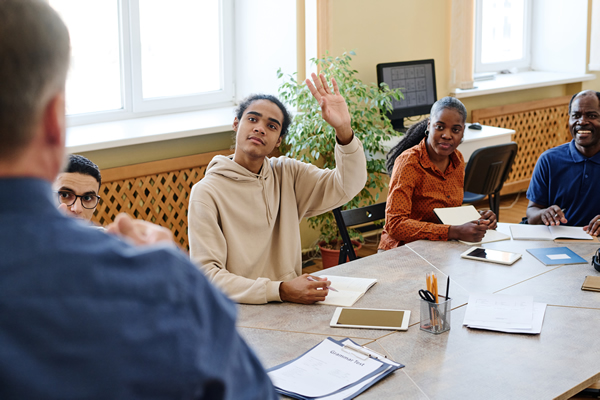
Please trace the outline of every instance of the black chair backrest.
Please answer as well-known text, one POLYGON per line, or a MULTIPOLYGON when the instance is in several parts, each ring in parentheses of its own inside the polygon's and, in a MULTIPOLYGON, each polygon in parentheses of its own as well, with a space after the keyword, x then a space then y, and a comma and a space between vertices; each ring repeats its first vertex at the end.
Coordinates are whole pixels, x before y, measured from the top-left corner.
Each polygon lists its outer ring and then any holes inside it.
POLYGON ((517 143, 511 142, 510 143, 491 146, 478 149, 471 156, 466 167, 465 174, 464 190, 472 193, 490 195, 488 194, 499 192, 508 176, 513 162, 518 150, 517 143))
POLYGON ((386 202, 376 204, 355 209, 343 210, 341 212, 342 217, 346 227, 351 227, 357 225, 363 224, 380 220, 385 218, 385 214, 386 202))
POLYGON ((340 251, 339 264, 346 262, 346 259, 354 260, 357 258, 350 239, 347 228, 350 227, 384 219, 385 215, 386 202, 384 202, 355 209, 345 210, 341 210, 341 208, 337 208, 333 210, 334 215, 342 238, 343 243, 340 251))

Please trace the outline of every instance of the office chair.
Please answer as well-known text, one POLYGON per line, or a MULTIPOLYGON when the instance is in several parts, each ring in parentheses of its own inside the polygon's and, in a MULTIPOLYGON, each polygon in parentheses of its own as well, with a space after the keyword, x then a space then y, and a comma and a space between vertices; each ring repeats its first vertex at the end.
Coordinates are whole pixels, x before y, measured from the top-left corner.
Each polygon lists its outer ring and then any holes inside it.
MULTIPOLYGON (((359 225, 384 219, 385 215, 386 202, 383 202, 368 206, 347 210, 342 210, 341 207, 334 209, 333 211, 343 243, 340 249, 339 264, 344 264, 348 258, 351 261, 357 258, 348 233, 348 227, 359 225)), ((367 229, 362 231, 368 231, 373 229, 367 229)))
POLYGON ((464 192, 463 203, 472 203, 483 199, 487 195, 489 198, 490 209, 494 212, 499 220, 499 208, 500 200, 499 195, 504 183, 508 176, 513 162, 518 150, 518 145, 513 142, 491 146, 478 149, 471 156, 465 169, 464 192))

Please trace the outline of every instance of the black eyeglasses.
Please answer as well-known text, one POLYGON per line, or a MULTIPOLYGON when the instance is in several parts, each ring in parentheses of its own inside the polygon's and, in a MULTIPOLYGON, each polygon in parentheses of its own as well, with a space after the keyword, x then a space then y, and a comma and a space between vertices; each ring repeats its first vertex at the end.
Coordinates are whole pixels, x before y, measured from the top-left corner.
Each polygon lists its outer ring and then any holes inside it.
POLYGON ((77 195, 72 192, 68 191, 57 191, 59 204, 64 204, 68 206, 72 206, 77 200, 79 198, 83 207, 87 209, 94 209, 97 205, 100 199, 100 197, 96 195, 92 194, 77 195))

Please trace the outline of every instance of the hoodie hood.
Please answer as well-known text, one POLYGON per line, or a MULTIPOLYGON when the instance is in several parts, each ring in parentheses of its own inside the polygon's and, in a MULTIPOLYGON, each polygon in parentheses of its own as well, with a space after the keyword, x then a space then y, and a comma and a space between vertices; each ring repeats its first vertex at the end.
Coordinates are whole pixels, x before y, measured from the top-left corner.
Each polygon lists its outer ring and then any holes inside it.
POLYGON ((216 155, 211 161, 207 167, 206 176, 211 175, 221 176, 229 180, 251 184, 255 183, 261 186, 261 191, 266 210, 266 215, 269 225, 272 225, 274 218, 274 205, 276 200, 274 195, 269 188, 273 186, 274 177, 271 165, 269 159, 265 157, 259 174, 255 174, 244 167, 233 161, 233 155, 229 156, 216 155))

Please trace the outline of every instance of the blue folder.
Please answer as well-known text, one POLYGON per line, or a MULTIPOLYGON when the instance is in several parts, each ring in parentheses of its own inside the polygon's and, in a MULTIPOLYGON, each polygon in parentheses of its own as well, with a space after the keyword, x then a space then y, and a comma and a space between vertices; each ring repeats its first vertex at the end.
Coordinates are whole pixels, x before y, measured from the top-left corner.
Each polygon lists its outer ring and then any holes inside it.
POLYGON ((551 247, 547 248, 543 248, 527 249, 527 251, 539 260, 546 265, 557 265, 570 264, 589 263, 585 259, 581 257, 567 247, 551 247))

